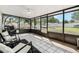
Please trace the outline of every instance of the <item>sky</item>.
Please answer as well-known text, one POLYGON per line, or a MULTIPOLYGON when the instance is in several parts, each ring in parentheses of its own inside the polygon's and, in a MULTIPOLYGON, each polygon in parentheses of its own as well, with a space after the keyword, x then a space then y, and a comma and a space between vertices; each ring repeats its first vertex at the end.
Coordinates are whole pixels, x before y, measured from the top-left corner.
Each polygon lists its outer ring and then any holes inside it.
MULTIPOLYGON (((65 20, 66 20, 70 21, 72 18, 71 19, 73 12, 69 12, 71 13, 65 13, 65 20)), ((60 15, 53 16, 57 19, 59 19, 60 22, 62 22, 63 16, 62 14, 60 15)))

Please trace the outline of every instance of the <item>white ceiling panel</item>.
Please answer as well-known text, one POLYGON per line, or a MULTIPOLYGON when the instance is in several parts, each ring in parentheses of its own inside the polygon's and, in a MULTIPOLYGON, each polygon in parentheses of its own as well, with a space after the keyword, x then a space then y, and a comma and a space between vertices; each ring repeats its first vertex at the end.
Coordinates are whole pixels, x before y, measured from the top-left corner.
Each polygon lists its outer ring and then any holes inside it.
POLYGON ((14 15, 24 17, 28 17, 29 18, 42 15, 48 13, 56 11, 70 7, 74 6, 72 5, 0 5, 0 12, 2 13, 14 15), (31 11, 30 12, 30 13, 27 12, 31 11))

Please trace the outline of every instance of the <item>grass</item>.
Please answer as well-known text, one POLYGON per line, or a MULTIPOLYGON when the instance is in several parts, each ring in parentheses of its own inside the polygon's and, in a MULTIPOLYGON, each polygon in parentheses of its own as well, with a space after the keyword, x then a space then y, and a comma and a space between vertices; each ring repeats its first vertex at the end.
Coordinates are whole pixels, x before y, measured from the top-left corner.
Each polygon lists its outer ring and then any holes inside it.
MULTIPOLYGON (((74 33, 79 33, 79 28, 68 28, 66 27, 64 28, 65 32, 74 33)), ((62 32, 62 27, 57 27, 51 28, 52 27, 48 28, 48 31, 55 31, 62 32)))

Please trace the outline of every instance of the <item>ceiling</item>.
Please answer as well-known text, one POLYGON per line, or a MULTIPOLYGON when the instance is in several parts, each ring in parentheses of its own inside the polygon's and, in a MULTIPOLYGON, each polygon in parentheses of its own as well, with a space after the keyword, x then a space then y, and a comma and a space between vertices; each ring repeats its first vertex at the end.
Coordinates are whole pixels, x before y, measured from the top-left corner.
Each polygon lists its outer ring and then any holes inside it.
POLYGON ((0 13, 2 13, 14 15, 18 16, 25 17, 29 18, 42 15, 48 13, 56 11, 70 7, 74 6, 72 5, 0 5, 0 13))

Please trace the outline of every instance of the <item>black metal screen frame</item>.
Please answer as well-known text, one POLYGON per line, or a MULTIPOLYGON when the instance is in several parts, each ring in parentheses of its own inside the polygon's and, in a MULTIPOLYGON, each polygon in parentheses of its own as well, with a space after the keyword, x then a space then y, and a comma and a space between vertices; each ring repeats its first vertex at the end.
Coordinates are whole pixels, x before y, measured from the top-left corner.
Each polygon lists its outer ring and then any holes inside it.
MULTIPOLYGON (((79 5, 78 5, 68 8, 56 11, 46 14, 38 16, 35 17, 40 17, 40 31, 43 29, 41 29, 42 27, 41 21, 42 23, 41 19, 42 20, 41 18, 43 18, 43 16, 46 16, 47 20, 47 36, 48 34, 48 17, 51 17, 47 15, 52 14, 54 14, 54 15, 51 15, 51 16, 63 14, 62 18, 63 18, 62 28, 62 32, 64 41, 65 41, 65 35, 64 31, 65 25, 64 21, 65 19, 65 13, 67 13, 75 11, 79 11, 79 9, 77 9, 65 12, 67 10, 79 7, 79 5), (61 12, 63 13, 59 13, 57 12, 61 12), (55 14, 53 13, 57 13, 59 14, 55 14)), ((33 18, 35 18, 34 16, 33 18)))

